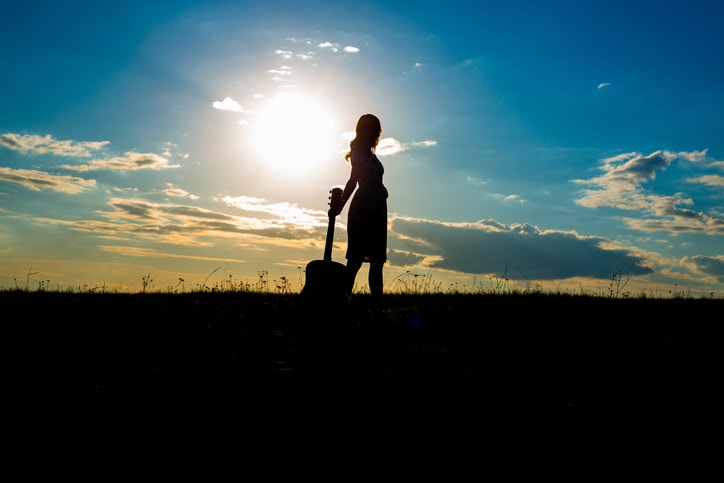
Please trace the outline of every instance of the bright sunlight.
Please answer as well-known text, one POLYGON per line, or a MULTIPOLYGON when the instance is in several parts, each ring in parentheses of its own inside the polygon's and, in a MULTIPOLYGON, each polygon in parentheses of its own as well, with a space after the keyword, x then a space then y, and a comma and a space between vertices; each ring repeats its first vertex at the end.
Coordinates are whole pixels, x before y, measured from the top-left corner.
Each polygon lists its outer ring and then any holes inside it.
POLYGON ((268 163, 271 168, 289 173, 301 173, 317 167, 335 148, 335 142, 339 140, 334 131, 334 124, 330 115, 318 104, 302 97, 286 93, 278 93, 265 109, 260 112, 254 124, 254 146, 264 162, 268 163))

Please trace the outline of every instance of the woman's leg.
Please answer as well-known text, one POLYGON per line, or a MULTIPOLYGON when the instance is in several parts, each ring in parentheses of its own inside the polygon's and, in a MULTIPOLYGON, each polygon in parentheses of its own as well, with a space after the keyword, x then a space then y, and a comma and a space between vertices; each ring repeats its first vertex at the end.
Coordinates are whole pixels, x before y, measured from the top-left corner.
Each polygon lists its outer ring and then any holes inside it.
POLYGON ((346 283, 346 287, 347 295, 351 296, 357 274, 362 265, 362 259, 348 259, 346 266, 346 274, 347 278, 346 283))
POLYGON ((371 262, 370 265, 368 277, 368 281, 373 302, 373 306, 380 310, 382 309, 383 287, 383 263, 375 262, 371 262))

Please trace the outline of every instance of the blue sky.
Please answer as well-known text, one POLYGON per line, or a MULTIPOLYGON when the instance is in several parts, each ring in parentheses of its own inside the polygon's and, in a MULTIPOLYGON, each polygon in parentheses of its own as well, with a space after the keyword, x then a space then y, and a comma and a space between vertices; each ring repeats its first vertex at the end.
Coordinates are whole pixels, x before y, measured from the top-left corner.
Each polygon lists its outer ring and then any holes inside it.
MULTIPOLYGON (((608 294, 617 275, 626 294, 724 296, 724 7, 723 1, 610 1, 351 2, 217 1, 38 2, 32 0, 5 6, 0 22, 3 64, 0 80, 0 286, 141 290, 145 281, 158 290, 266 281, 272 289, 286 281, 293 290, 302 289, 305 264, 324 255, 329 189, 344 184, 350 171, 342 156, 358 116, 369 111, 382 119, 383 137, 378 153, 384 165, 390 215, 385 290, 420 288, 435 290, 537 289, 608 294)), ((337 219, 332 259, 344 263, 346 208, 337 219)), ((359 290, 367 289, 364 270, 357 281, 359 290)))

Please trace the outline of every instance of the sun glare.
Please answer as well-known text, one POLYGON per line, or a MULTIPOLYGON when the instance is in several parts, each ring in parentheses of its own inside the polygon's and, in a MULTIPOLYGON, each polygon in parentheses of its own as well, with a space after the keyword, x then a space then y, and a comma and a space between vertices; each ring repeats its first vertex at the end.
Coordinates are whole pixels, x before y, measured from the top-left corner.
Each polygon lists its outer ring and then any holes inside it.
POLYGON ((330 115, 318 104, 303 97, 285 93, 280 93, 275 96, 255 120, 254 135, 254 146, 262 161, 268 164, 271 168, 289 173, 303 173, 318 166, 333 152, 335 140, 334 124, 330 115))

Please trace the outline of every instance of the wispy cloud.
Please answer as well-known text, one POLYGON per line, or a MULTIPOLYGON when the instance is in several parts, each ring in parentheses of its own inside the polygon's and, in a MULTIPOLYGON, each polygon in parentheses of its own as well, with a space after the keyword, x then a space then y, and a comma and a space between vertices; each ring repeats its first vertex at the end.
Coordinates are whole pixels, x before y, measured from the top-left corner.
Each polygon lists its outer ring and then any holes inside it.
POLYGON ((320 215, 327 218, 326 212, 315 211, 301 208, 295 204, 285 202, 281 203, 268 203, 265 199, 245 196, 230 197, 228 196, 221 199, 227 205, 232 206, 246 212, 269 215, 281 219, 302 229, 312 229, 316 227, 327 226, 328 220, 320 218, 320 215))
POLYGON ((705 175, 703 176, 695 177, 687 179, 687 182, 694 183, 698 183, 710 186, 724 187, 724 176, 716 175, 705 175))
POLYGON ((49 154, 68 157, 72 156, 77 157, 87 157, 91 156, 93 151, 97 151, 110 143, 110 141, 90 141, 80 142, 69 140, 56 140, 50 135, 41 136, 39 135, 25 135, 10 133, 0 134, 0 146, 23 153, 30 154, 49 154))
POLYGON ((278 49, 275 52, 276 54, 281 56, 282 58, 286 60, 291 59, 293 52, 288 50, 278 49))
POLYGON ((292 67, 284 65, 276 69, 270 69, 266 72, 272 74, 272 80, 279 81, 288 80, 284 78, 291 75, 293 71, 292 67))
POLYGON ((56 175, 41 171, 21 169, 13 169, 5 167, 0 167, 0 181, 15 183, 33 191, 39 191, 49 189, 58 192, 70 194, 76 194, 96 186, 96 181, 71 176, 61 175, 56 175))
POLYGON ((489 184, 489 180, 484 179, 480 179, 473 176, 467 176, 466 181, 475 186, 480 186, 489 184))
POLYGON ((246 260, 238 259, 186 255, 173 253, 166 251, 123 245, 122 246, 100 245, 99 249, 105 252, 125 256, 145 258, 167 258, 191 260, 214 261, 221 263, 234 262, 243 262, 246 260))
POLYGON ((201 198, 196 195, 191 194, 185 190, 177 187, 174 187, 171 183, 167 183, 167 188, 163 190, 163 193, 171 197, 188 198, 192 200, 197 200, 201 198))
MULTIPOLYGON (((706 150, 701 151, 681 152, 657 151, 645 156, 635 152, 623 154, 605 159, 600 169, 605 173, 601 176, 585 180, 572 180, 576 184, 596 186, 599 188, 583 190, 583 197, 574 201, 579 205, 591 208, 608 207, 630 211, 640 211, 648 216, 639 219, 629 218, 624 221, 629 227, 646 232, 661 231, 673 233, 690 232, 698 232, 714 235, 724 235, 724 219, 705 213, 682 207, 693 205, 695 201, 681 193, 669 195, 655 194, 644 188, 644 184, 656 179, 657 172, 664 170, 677 159, 697 163, 706 157, 706 150)), ((722 178, 717 175, 705 176, 690 179, 690 181, 718 186, 722 178)))
MULTIPOLYGON (((65 226, 71 229, 85 232, 100 237, 112 237, 119 240, 145 240, 189 247, 209 247, 231 239, 235 245, 260 248, 265 245, 298 249, 300 240, 308 240, 311 246, 315 240, 324 239, 328 219, 326 211, 313 212, 300 209, 288 204, 267 205, 262 201, 239 201, 238 205, 242 210, 254 211, 256 216, 241 216, 189 205, 169 203, 157 203, 141 199, 112 198, 108 201, 111 211, 95 211, 102 219, 69 220, 45 218, 35 218, 36 223, 65 226), (265 218, 257 216, 260 211, 270 215, 265 218), (284 213, 296 213, 296 216, 284 216, 284 213)), ((236 200, 225 197, 225 202, 232 206, 236 200)))
POLYGON ((177 164, 173 165, 165 158, 159 155, 151 153, 146 153, 126 152, 123 156, 113 157, 105 159, 94 160, 87 164, 79 165, 62 165, 61 168, 73 171, 84 172, 100 170, 121 171, 128 171, 145 169, 158 170, 178 168, 182 165, 177 164))
POLYGON ((334 43, 327 41, 318 44, 318 47, 325 49, 328 49, 336 53, 339 49, 339 44, 334 43))

